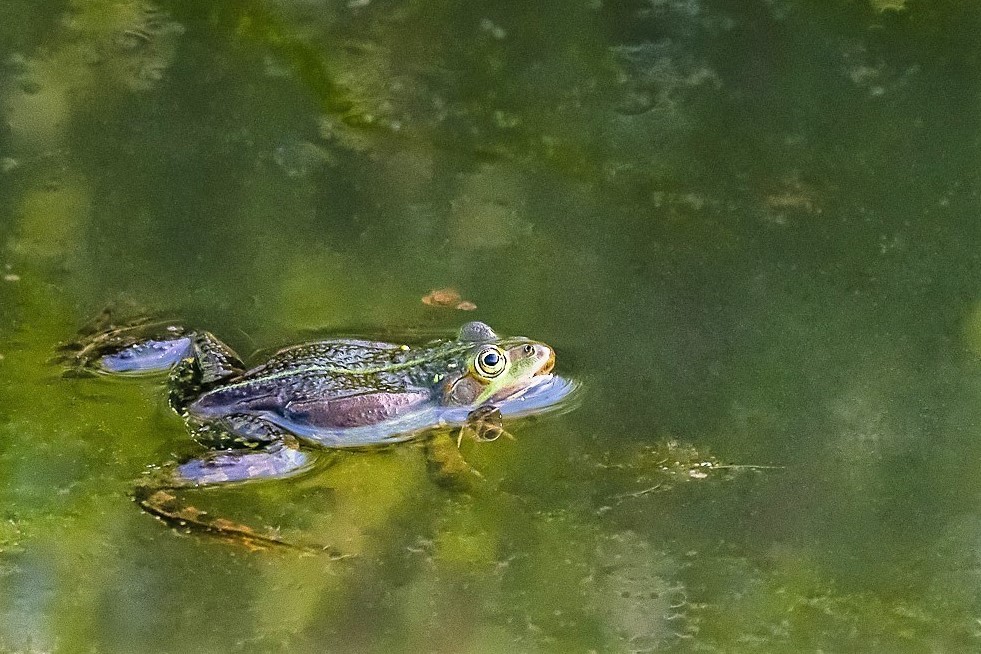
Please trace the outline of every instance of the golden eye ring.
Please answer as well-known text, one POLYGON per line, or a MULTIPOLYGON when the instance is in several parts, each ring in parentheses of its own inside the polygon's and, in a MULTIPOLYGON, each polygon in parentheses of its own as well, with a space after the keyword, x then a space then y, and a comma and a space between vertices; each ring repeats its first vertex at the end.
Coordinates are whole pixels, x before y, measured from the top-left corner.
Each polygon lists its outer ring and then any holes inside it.
POLYGON ((492 378, 501 374, 507 368, 507 356, 501 349, 494 346, 490 346, 481 350, 475 358, 475 371, 482 376, 488 378, 492 378))

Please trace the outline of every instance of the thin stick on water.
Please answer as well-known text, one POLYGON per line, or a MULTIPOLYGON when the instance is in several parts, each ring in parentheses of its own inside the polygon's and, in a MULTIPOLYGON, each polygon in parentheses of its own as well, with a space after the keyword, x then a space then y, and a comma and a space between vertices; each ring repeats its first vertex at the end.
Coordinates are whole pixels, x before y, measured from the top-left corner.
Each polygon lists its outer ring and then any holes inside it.
POLYGON ((784 469, 785 466, 766 465, 744 464, 721 464, 717 465, 713 464, 705 467, 713 470, 724 469, 757 469, 762 470, 775 469, 784 469))

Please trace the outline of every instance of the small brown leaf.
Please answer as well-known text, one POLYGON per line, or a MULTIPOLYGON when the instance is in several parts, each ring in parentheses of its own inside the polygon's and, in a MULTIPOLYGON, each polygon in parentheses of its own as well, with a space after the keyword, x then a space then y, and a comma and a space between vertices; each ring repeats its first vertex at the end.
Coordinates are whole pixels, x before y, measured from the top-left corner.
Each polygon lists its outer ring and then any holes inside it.
POLYGON ((468 300, 462 299, 461 294, 455 288, 449 287, 433 290, 421 299, 423 303, 429 306, 448 308, 453 308, 463 311, 472 311, 477 309, 476 304, 468 300))
POLYGON ((435 289, 421 299, 424 304, 431 306, 444 307, 453 307, 462 299, 457 289, 449 288, 435 289))

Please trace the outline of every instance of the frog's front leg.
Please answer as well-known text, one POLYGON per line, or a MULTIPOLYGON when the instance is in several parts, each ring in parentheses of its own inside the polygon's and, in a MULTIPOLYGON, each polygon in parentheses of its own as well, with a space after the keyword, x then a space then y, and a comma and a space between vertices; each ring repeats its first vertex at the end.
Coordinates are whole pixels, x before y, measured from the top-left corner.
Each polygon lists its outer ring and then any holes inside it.
POLYGON ((467 463, 460 450, 464 436, 469 436, 478 442, 492 442, 503 436, 515 438, 503 428, 503 417, 498 407, 487 405, 476 409, 469 414, 464 424, 456 430, 455 440, 451 431, 444 429, 436 430, 426 442, 428 467, 436 482, 445 486, 473 494, 481 491, 487 485, 484 477, 467 463))
POLYGON ((473 410, 467 417, 466 421, 460 428, 457 442, 458 448, 462 442, 464 435, 469 435, 479 442, 492 442, 503 436, 514 441, 513 435, 506 431, 503 426, 503 417, 499 408, 491 405, 485 405, 473 410))
POLYGON ((453 490, 475 495, 483 491, 486 481, 482 475, 468 464, 464 458, 458 445, 458 440, 450 429, 438 429, 431 434, 425 442, 427 466, 431 478, 439 485, 453 490))

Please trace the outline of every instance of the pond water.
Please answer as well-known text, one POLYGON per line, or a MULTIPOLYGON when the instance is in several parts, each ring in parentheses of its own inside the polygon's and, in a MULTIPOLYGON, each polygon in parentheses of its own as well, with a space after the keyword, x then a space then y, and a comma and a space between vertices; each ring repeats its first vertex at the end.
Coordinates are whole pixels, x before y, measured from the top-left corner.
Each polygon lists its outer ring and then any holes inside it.
POLYGON ((551 2, 376 0, 161 0, 3 0, 0 11, 0 651, 189 652, 963 651, 981 648, 981 92, 980 7, 964 1, 646 0, 551 2), (196 452, 180 418, 167 409, 162 380, 65 379, 51 359, 55 347, 106 306, 161 311, 216 333, 245 356, 325 333, 451 332, 471 318, 555 345, 560 369, 584 387, 574 411, 509 424, 515 440, 462 444, 461 454, 485 479, 481 493, 435 483, 420 445, 334 455, 300 478, 196 492, 196 507, 352 555, 342 560, 246 547, 169 528, 138 509, 128 492, 147 469, 196 452), (422 298, 442 287, 456 289, 473 311, 427 305, 422 298))

